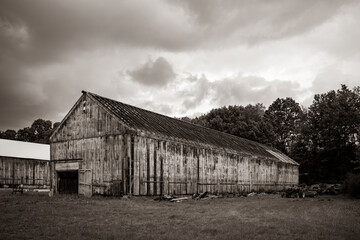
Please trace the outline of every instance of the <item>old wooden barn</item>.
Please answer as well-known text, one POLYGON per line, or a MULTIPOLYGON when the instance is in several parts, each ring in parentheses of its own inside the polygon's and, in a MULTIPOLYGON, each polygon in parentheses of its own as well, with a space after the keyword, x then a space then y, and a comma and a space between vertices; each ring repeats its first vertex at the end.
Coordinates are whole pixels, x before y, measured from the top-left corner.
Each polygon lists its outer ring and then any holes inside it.
POLYGON ((12 187, 22 184, 26 187, 39 187, 50 186, 50 170, 49 165, 50 161, 50 146, 47 144, 40 144, 10 140, 0 139, 0 186, 3 187, 5 186, 12 187))
POLYGON ((203 127, 172 118, 132 106, 88 92, 83 91, 82 95, 62 121, 51 137, 51 187, 55 193, 60 192, 67 186, 72 192, 89 196, 96 194, 104 194, 115 195, 119 194, 148 195, 177 194, 191 194, 206 191, 214 193, 218 192, 241 192, 245 191, 279 189, 298 184, 298 163, 276 150, 258 143, 203 127))

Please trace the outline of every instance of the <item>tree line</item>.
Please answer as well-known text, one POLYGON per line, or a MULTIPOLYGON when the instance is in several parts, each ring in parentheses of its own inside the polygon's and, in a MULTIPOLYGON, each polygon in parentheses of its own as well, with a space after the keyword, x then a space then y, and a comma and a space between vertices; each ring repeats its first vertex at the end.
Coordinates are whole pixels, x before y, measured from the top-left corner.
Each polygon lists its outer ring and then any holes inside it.
MULTIPOLYGON (((182 120, 255 141, 278 149, 300 163, 300 181, 310 184, 316 182, 325 182, 329 183, 343 181, 348 173, 360 174, 360 87, 349 89, 346 85, 342 85, 340 89, 321 94, 316 94, 309 108, 301 107, 293 98, 278 98, 266 109, 262 103, 244 106, 239 105, 229 106, 213 109, 208 113, 195 118, 183 117, 182 120)), ((50 136, 59 123, 52 124, 50 120, 36 119, 31 126, 16 131, 9 129, 4 132, 0 131, 0 138, 39 143, 49 143, 50 136)))
POLYGON ((40 143, 45 144, 49 144, 49 139, 54 129, 61 123, 57 122, 53 124, 50 120, 37 119, 32 123, 30 127, 26 127, 17 131, 10 129, 3 131, 0 130, 0 138, 2 139, 15 140, 29 142, 40 143))
POLYGON ((309 108, 301 107, 293 98, 278 98, 266 109, 263 104, 240 106, 236 105, 213 109, 208 113, 199 117, 191 118, 185 117, 180 119, 196 124, 259 142, 278 149, 300 163, 300 181, 310 184, 316 182, 326 182, 333 183, 343 181, 348 173, 360 173, 360 165, 359 135, 360 127, 360 86, 350 90, 346 85, 342 85, 340 89, 321 94, 316 94, 309 108))

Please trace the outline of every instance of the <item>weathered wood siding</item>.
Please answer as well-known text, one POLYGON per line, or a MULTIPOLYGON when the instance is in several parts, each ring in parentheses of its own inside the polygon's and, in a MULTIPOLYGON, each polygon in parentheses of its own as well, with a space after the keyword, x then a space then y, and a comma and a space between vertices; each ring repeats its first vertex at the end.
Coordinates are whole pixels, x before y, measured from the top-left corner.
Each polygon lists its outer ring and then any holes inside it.
POLYGON ((19 184, 40 186, 45 185, 50 186, 50 182, 49 161, 45 160, 40 160, 20 158, 0 156, 0 184, 4 185, 8 185, 19 184))
POLYGON ((298 183, 298 166, 279 162, 257 156, 227 150, 213 146, 184 141, 157 135, 152 133, 133 130, 129 129, 97 103, 87 96, 83 95, 51 140, 51 150, 52 188, 57 191, 57 177, 55 169, 56 162, 65 161, 79 161, 79 174, 86 172, 88 180, 83 180, 83 175, 79 175, 79 182, 86 181, 92 194, 113 194, 119 191, 136 195, 191 194, 207 191, 212 193, 221 192, 240 192, 264 189, 265 190, 278 189, 298 183))
POLYGON ((51 154, 53 179, 52 187, 57 191, 56 173, 54 165, 58 161, 73 161, 75 160, 79 162, 79 170, 91 170, 92 192, 102 194, 111 194, 112 188, 115 181, 120 181, 123 187, 125 178, 124 173, 125 165, 127 158, 127 147, 129 139, 125 138, 125 129, 122 124, 109 113, 104 110, 95 102, 89 98, 83 96, 73 110, 61 127, 51 140, 51 146, 50 150, 51 154), (85 102, 85 112, 84 109, 84 100, 85 102))
POLYGON ((60 128, 58 129, 56 134, 52 137, 51 142, 54 143, 63 142, 64 145, 68 141, 75 140, 79 140, 89 138, 94 138, 107 135, 112 135, 122 133, 124 132, 124 127, 118 119, 106 111, 90 98, 83 95, 75 106, 73 110, 70 115, 66 118, 60 128), (84 110, 84 103, 85 105, 85 113, 84 110))
POLYGON ((212 193, 225 192, 245 192, 261 190, 275 190, 298 184, 298 166, 283 163, 244 154, 229 153, 222 149, 217 149, 213 147, 196 146, 189 144, 177 142, 169 140, 157 140, 141 136, 135 136, 134 145, 134 177, 133 194, 138 195, 183 194, 192 194, 207 191, 212 193))
POLYGON ((128 144, 122 135, 117 135, 115 136, 107 136, 77 140, 67 141, 68 144, 56 143, 52 145, 52 152, 55 162, 52 163, 55 164, 57 160, 65 160, 79 159, 79 170, 91 170, 92 178, 93 193, 105 194, 109 192, 114 180, 124 182, 124 166, 123 165, 127 158, 126 145, 128 144))

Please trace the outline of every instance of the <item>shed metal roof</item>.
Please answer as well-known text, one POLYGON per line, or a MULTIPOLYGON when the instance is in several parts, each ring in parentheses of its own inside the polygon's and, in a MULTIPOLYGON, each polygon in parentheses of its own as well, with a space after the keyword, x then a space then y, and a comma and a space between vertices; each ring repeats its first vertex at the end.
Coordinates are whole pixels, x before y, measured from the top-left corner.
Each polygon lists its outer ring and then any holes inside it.
POLYGON ((0 156, 12 157, 21 158, 33 159, 44 160, 50 160, 50 145, 46 144, 28 143, 30 142, 16 141, 12 140, 0 139, 0 156))
POLYGON ((83 91, 83 93, 87 94, 97 101, 121 121, 128 126, 137 129, 151 132, 165 136, 177 138, 189 141, 212 145, 226 149, 230 149, 238 152, 242 152, 254 155, 267 157, 266 158, 276 161, 297 165, 299 164, 279 151, 259 143, 218 131, 190 123, 153 112, 126 104, 92 93, 83 91))

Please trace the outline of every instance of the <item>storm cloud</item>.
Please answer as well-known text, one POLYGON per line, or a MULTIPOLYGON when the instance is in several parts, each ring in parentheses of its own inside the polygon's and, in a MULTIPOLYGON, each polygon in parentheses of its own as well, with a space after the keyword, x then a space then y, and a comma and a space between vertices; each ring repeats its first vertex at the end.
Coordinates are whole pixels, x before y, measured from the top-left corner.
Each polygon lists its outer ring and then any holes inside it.
POLYGON ((77 1, 48 1, 44 0, 24 1, 3 0, 0 4, 0 130, 23 128, 39 117, 59 122, 80 95, 83 89, 107 96, 124 102, 175 116, 202 113, 220 105, 258 103, 269 104, 278 97, 289 96, 306 105, 313 94, 339 87, 341 83, 356 85, 360 75, 360 32, 358 28, 360 21, 358 1, 327 1, 323 0, 305 1, 202 1, 161 0, 157 1, 77 1))
POLYGON ((160 57, 155 60, 156 61, 151 60, 151 59, 142 66, 131 71, 128 71, 128 73, 134 81, 147 85, 152 86, 152 85, 157 86, 163 86, 174 79, 176 75, 174 72, 172 67, 169 62, 165 59, 161 57, 160 57))

